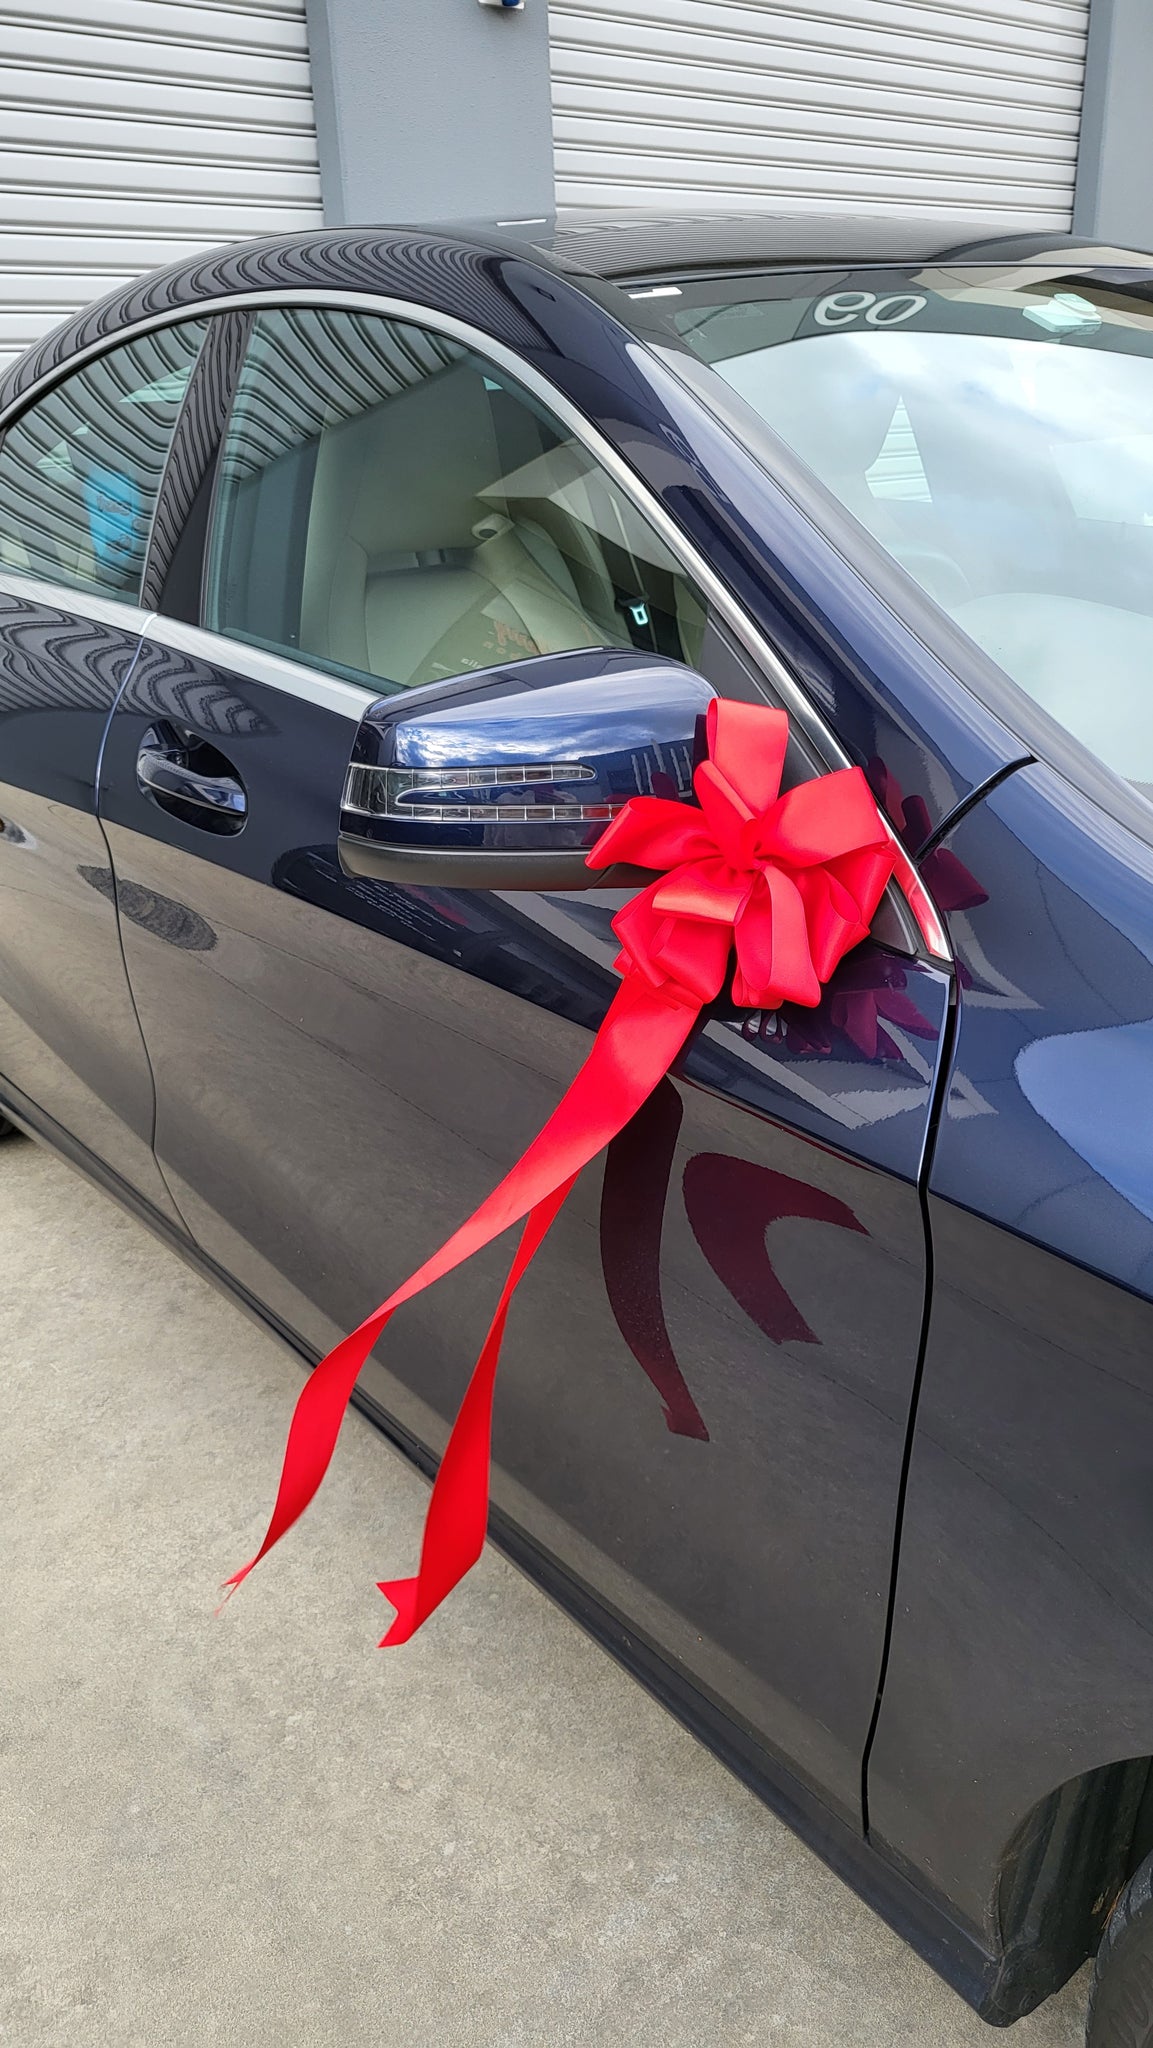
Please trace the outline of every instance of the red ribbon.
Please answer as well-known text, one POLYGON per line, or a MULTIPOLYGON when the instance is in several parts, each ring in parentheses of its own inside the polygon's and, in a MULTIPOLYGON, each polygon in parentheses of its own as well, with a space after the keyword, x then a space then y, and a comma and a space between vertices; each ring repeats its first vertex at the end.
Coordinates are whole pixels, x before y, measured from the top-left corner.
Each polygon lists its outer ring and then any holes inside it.
POLYGON ((893 844, 859 768, 835 772, 778 794, 788 740, 788 716, 779 710, 714 699, 707 717, 708 756, 693 776, 698 807, 660 797, 631 798, 588 855, 592 869, 622 861, 664 871, 613 919, 624 977, 584 1063, 549 1120, 505 1178, 458 1230, 312 1371, 295 1406, 272 1518, 257 1554, 225 1583, 234 1589, 294 1524, 323 1481, 360 1368, 397 1309, 524 1217, 524 1231, 435 1478, 416 1577, 378 1584, 397 1611, 381 1647, 406 1642, 479 1558, 487 1529, 493 1390, 505 1325, 514 1292, 580 1172, 629 1122, 672 1066, 705 1006, 720 996, 735 945, 734 1000, 740 1007, 773 1008, 787 1000, 813 1007, 840 958, 866 934, 894 865, 893 844))

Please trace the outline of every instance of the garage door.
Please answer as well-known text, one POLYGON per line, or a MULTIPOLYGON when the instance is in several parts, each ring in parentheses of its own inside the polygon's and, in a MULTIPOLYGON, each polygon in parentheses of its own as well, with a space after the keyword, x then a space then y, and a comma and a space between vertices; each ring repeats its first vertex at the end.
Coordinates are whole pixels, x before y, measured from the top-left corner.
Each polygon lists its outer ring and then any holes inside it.
POLYGON ((550 0, 558 197, 565 206, 693 208, 747 206, 898 211, 926 208, 1062 227, 1070 225, 1089 0, 775 0, 550 0))
POLYGON ((310 226, 322 218, 303 0, 249 0, 230 8, 168 0, 9 0, 0 13, 0 371, 17 351, 93 297, 153 266, 225 240, 310 226))

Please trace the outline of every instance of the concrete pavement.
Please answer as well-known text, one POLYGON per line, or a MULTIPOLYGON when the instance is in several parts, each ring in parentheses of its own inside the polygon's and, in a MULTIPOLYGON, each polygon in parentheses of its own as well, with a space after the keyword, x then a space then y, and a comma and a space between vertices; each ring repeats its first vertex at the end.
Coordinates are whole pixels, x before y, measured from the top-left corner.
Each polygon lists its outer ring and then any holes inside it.
MULTIPOLYGON (((996 2038, 738 1782, 494 1552, 412 1646, 384 1657, 371 1647, 387 1614, 373 1587, 378 1572, 414 1560, 426 1487, 364 1422, 351 1417, 321 1502, 215 1622, 216 1583, 242 1557, 270 1495, 299 1365, 110 1201, 26 1140, 0 1144, 0 1536, 5 1598, 0 1613, 0 2040, 9 2048, 457 2048, 827 2048, 988 2048, 996 2038)), ((1015 2048, 1073 2048, 1081 2039, 1086 1974, 1008 2036, 1015 2048)))

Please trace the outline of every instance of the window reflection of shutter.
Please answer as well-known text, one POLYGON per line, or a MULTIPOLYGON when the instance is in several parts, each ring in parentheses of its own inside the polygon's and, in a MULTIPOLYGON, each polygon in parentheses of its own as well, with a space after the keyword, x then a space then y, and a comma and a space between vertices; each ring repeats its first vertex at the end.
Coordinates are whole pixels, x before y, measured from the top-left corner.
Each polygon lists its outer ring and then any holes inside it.
POLYGON ((0 23, 0 371, 15 353, 83 304, 144 271, 224 241, 320 224, 320 193, 303 0, 250 0, 224 9, 183 0, 62 0, 59 8, 36 0, 14 0, 0 23))
POLYGON ((926 209, 1066 228, 1070 223, 1089 0, 759 0, 549 0, 559 203, 576 207, 771 208, 889 212, 926 209))
POLYGON ((0 565, 84 589, 100 589, 135 601, 151 517, 173 430, 203 334, 203 322, 188 320, 147 333, 93 361, 47 393, 7 430, 0 446, 0 565))

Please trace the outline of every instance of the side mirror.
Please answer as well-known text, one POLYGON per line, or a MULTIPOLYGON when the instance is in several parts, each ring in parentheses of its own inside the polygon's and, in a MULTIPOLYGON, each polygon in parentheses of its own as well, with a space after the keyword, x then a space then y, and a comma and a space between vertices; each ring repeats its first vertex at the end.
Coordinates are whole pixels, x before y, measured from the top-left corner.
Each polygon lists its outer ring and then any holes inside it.
POLYGON ((358 729, 342 803, 339 850, 345 872, 380 880, 451 888, 561 890, 621 887, 648 877, 640 870, 615 867, 596 875, 585 866, 585 854, 629 798, 638 794, 689 797, 698 749, 703 753, 703 717, 715 692, 702 676, 674 661, 625 650, 550 656, 385 699, 371 706, 358 729))

